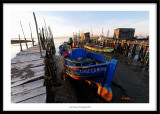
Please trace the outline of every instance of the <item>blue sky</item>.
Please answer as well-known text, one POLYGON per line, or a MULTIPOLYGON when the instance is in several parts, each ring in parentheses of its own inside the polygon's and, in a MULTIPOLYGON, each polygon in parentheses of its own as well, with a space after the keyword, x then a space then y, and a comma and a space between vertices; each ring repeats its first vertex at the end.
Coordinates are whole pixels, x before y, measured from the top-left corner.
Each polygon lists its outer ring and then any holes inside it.
MULTIPOLYGON (((73 31, 75 33, 79 33, 79 31, 83 32, 87 32, 92 30, 94 36, 95 35, 101 35, 102 33, 102 27, 103 29, 103 35, 107 35, 108 28, 110 32, 108 36, 113 36, 114 30, 114 29, 119 28, 135 28, 135 35, 140 35, 145 36, 149 35, 149 12, 147 11, 38 11, 36 12, 35 12, 37 19, 37 20, 39 27, 40 27, 44 26, 44 22, 43 18, 45 18, 47 25, 50 25, 54 35, 54 37, 70 37, 73 35, 73 31)), ((16 18, 22 21, 23 26, 27 25, 28 27, 27 21, 31 23, 33 30, 35 30, 35 25, 32 12, 28 11, 26 12, 14 12, 12 17, 16 16, 15 15, 22 17, 26 17, 24 18, 20 18, 16 17, 16 18)), ((11 22, 14 23, 15 25, 15 22, 11 22)), ((26 32, 28 31, 27 29, 26 32)))

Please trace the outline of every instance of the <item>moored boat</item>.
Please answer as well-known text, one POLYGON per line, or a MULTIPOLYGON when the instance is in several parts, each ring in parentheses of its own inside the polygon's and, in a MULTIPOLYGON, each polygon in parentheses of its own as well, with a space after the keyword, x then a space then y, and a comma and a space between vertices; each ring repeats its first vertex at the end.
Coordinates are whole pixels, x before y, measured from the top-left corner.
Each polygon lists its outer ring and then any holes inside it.
POLYGON ((85 48, 90 50, 102 52, 113 52, 114 51, 114 47, 103 47, 96 45, 84 45, 85 48))
POLYGON ((86 51, 82 48, 74 48, 70 49, 68 45, 64 43, 64 44, 59 47, 61 66, 65 69, 66 73, 67 74, 74 79, 81 80, 86 80, 86 81, 95 83, 98 87, 97 93, 103 98, 107 101, 109 101, 112 99, 113 95, 111 87, 111 84, 114 74, 118 61, 114 59, 111 59, 111 61, 107 61, 103 60, 104 56, 87 51, 86 51))

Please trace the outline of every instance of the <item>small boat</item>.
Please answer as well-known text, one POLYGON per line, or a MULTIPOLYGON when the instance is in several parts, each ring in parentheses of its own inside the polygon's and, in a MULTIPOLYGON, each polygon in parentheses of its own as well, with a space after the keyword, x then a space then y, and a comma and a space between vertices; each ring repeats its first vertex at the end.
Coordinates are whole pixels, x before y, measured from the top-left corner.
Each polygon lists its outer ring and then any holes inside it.
POLYGON ((85 48, 88 49, 95 51, 104 52, 110 52, 114 51, 114 47, 104 47, 96 45, 84 45, 85 48))
POLYGON ((84 50, 83 48, 74 48, 70 49, 68 45, 64 43, 64 44, 59 46, 60 58, 61 64, 67 75, 68 75, 74 79, 79 80, 85 80, 88 82, 96 84, 98 88, 97 93, 103 98, 107 101, 109 101, 111 100, 113 95, 111 87, 111 84, 114 74, 118 61, 115 59, 111 59, 111 61, 107 61, 103 60, 104 56, 84 50))

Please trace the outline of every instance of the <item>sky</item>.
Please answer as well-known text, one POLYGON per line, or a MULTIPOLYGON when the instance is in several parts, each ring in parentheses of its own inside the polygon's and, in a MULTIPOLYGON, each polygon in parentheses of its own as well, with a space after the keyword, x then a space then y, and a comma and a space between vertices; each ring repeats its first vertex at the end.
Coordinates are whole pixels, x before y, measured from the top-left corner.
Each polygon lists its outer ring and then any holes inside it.
MULTIPOLYGON (((103 35, 107 37, 107 32, 109 29, 109 36, 112 37, 114 32, 114 29, 119 28, 135 28, 135 35, 141 35, 145 37, 149 35, 149 12, 147 11, 36 11, 35 14, 37 19, 38 27, 41 28, 45 26, 44 19, 46 23, 46 25, 51 27, 53 34, 54 37, 72 37, 74 31, 74 34, 81 32, 91 32, 92 30, 93 35, 102 35, 102 28, 103 30, 103 35)), ((10 14, 12 18, 10 19, 11 23, 11 37, 13 38, 17 38, 19 33, 20 34, 22 38, 23 36, 22 29, 20 23, 21 20, 22 25, 25 35, 25 37, 30 37, 31 32, 29 27, 29 23, 30 23, 33 36, 33 37, 37 38, 35 24, 34 20, 33 13, 32 11, 15 11, 10 14)))

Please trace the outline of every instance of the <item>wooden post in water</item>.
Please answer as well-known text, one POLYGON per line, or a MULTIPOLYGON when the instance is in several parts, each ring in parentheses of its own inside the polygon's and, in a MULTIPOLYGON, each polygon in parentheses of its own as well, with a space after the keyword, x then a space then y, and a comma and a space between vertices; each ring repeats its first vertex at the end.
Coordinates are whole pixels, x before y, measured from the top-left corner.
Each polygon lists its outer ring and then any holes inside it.
POLYGON ((149 46, 148 49, 145 55, 144 62, 145 65, 147 65, 146 62, 147 61, 148 64, 149 60, 148 62, 147 59, 149 59, 149 57, 147 56, 149 52, 149 46))
POLYGON ((21 22, 20 20, 20 23, 22 30, 24 37, 26 45, 27 50, 28 48, 27 42, 25 36, 23 29, 21 22))
POLYGON ((33 11, 33 14, 35 22, 37 34, 38 39, 38 43, 39 45, 41 57, 42 57, 41 47, 40 42, 38 30, 38 27, 35 14, 33 11))
POLYGON ((32 32, 31 27, 29 22, 29 25, 31 33, 31 38, 33 46, 34 46, 34 41, 32 37, 32 32))
POLYGON ((45 44, 46 39, 44 33, 44 28, 42 26, 42 31, 43 41, 45 44))
POLYGON ((132 59, 134 57, 135 53, 135 40, 133 44, 132 44, 131 57, 132 59))
POLYGON ((139 55, 137 60, 140 61, 142 56, 143 48, 143 42, 141 42, 140 47, 139 55))
POLYGON ((20 51, 22 51, 22 47, 20 38, 20 34, 19 36, 19 40, 20 44, 20 51))
POLYGON ((149 56, 146 64, 147 67, 149 64, 149 56))
MULTIPOLYGON (((145 53, 146 53, 147 46, 145 45, 145 47, 142 55, 142 61, 144 61, 145 53)), ((147 43, 146 43, 147 44, 147 43)))
POLYGON ((116 51, 117 50, 118 42, 117 38, 115 41, 116 41, 115 46, 116 51))
POLYGON ((129 56, 128 55, 130 44, 130 40, 128 40, 126 45, 125 56, 129 56))
POLYGON ((44 50, 43 45, 42 33, 40 27, 39 29, 40 33, 39 34, 40 44, 42 49, 44 50))
POLYGON ((122 40, 120 53, 123 54, 124 46, 124 40, 122 40))

